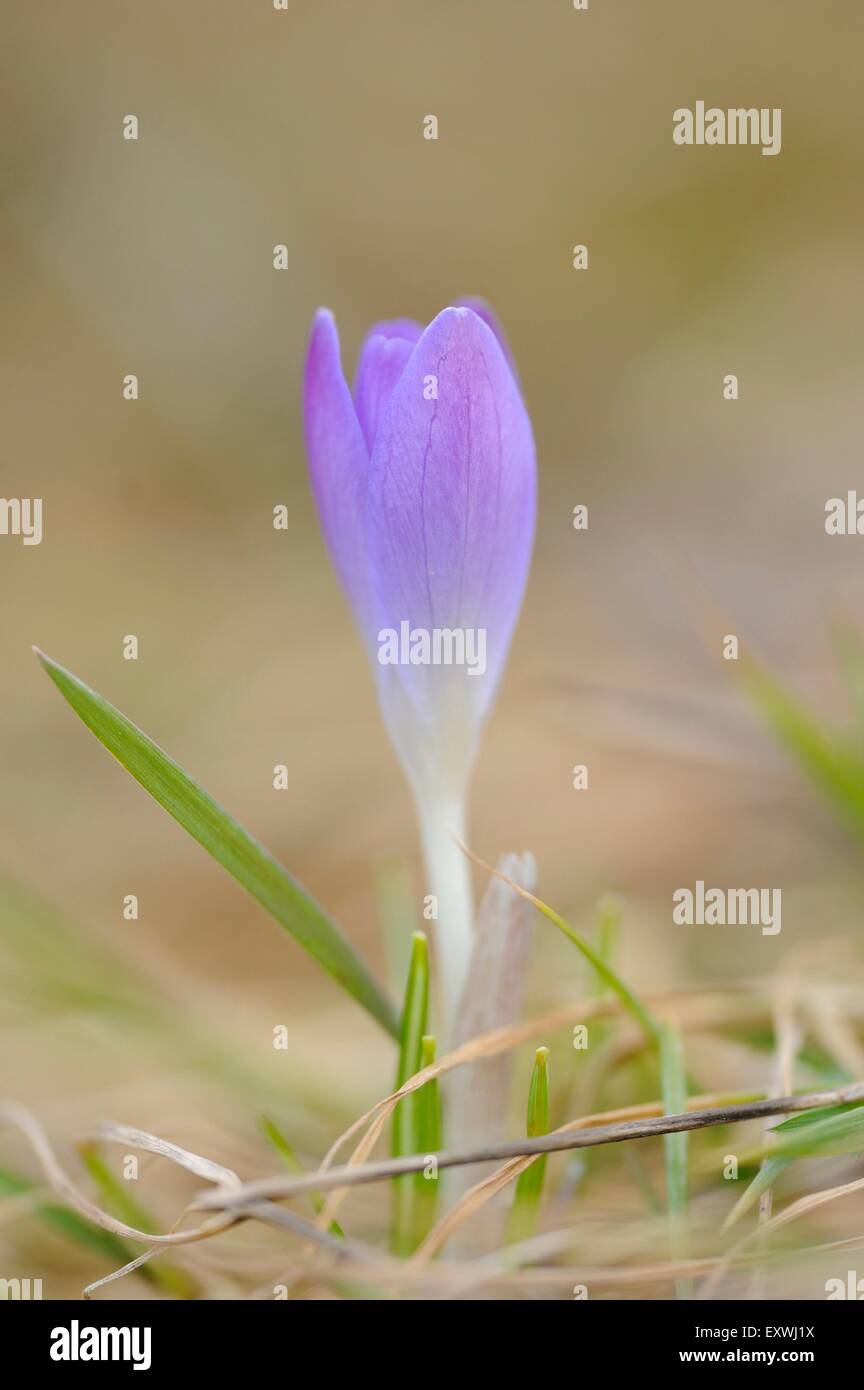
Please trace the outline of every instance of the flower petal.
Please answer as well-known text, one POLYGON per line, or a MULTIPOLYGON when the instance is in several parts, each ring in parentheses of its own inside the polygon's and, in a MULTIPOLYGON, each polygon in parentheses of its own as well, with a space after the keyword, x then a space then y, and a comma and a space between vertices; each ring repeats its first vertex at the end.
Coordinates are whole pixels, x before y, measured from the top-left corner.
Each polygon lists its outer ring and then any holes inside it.
POLYGON ((355 380, 354 395, 356 410, 368 448, 371 451, 380 421, 413 350, 414 343, 402 337, 375 335, 367 337, 362 351, 355 380))
POLYGON ((484 299, 474 296, 465 296, 453 301, 457 307, 468 307, 484 321, 494 334, 498 341, 503 353, 518 381, 518 374, 514 358, 508 342, 497 316, 489 303, 484 299))
POLYGON ((368 527, 369 558, 376 589, 377 628, 399 631, 403 620, 415 628, 482 631, 485 642, 485 672, 472 674, 462 665, 379 665, 379 693, 404 761, 409 743, 415 774, 419 760, 442 759, 448 764, 441 774, 451 779, 467 761, 501 673, 526 582, 535 525, 536 473, 532 430, 516 382, 494 333, 472 309, 452 307, 443 311, 424 332, 400 378, 378 428, 370 464, 368 527))
POLYGON ((369 456, 358 417, 341 366, 338 331, 331 312, 321 309, 313 322, 306 362, 303 393, 304 423, 312 486, 325 539, 339 578, 362 628, 366 628, 369 596, 369 580, 365 552, 364 525, 369 456))

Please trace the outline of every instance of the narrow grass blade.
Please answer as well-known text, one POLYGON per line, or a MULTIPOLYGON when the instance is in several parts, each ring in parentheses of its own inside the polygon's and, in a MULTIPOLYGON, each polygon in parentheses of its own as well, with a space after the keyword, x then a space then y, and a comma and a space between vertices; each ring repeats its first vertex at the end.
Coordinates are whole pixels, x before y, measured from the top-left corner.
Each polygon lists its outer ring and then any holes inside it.
MULTIPOLYGON (((669 1217, 671 1253, 673 1259, 685 1258, 684 1228, 688 1209, 688 1136, 686 1131, 664 1135, 664 1146, 667 1212, 669 1217)), ((662 1096, 665 1114, 677 1114, 684 1112, 687 1107, 687 1081, 680 1032, 670 1024, 663 1024, 661 1034, 660 1061, 662 1096)), ((691 1298, 693 1289, 690 1281, 677 1281, 676 1291, 679 1298, 691 1298)))
MULTIPOLYGON (((622 916, 622 907, 619 897, 608 893, 599 899, 596 908, 596 929, 597 953, 608 969, 613 959, 622 916)), ((603 985, 602 977, 598 977, 598 984, 603 985)))
POLYGON ((851 1103, 841 1103, 801 1112, 793 1115, 772 1128, 772 1132, 784 1134, 839 1116, 853 1113, 862 1109, 861 1104, 851 1103))
POLYGON ((754 1207, 763 1193, 774 1186, 781 1175, 792 1161, 786 1158, 770 1157, 765 1159, 760 1168, 725 1220, 723 1229, 727 1230, 754 1207))
POLYGON ((222 865, 383 1027, 395 1035, 399 1032, 394 1008, 340 930, 294 878, 257 841, 210 797, 185 771, 118 710, 76 676, 40 652, 36 652, 44 668, 65 699, 99 741, 168 813, 222 865))
MULTIPOLYGON (((506 1243, 511 1244, 530 1238, 534 1232, 542 1194, 547 1158, 544 1153, 518 1176, 506 1234, 506 1243)), ((527 1111, 527 1136, 533 1138, 549 1133, 549 1048, 540 1046, 536 1051, 529 1088, 527 1111)))
POLYGON ((491 873, 496 874, 513 888, 520 896, 529 901, 571 941, 589 962, 604 985, 618 996, 625 1008, 644 1031, 652 1046, 659 1047, 660 1039, 660 1027, 649 1011, 603 958, 599 951, 552 908, 535 895, 469 851, 465 851, 469 858, 491 873))
MULTIPOLYGON (((158 1232, 159 1228, 153 1217, 126 1189, 128 1185, 116 1178, 96 1144, 81 1144, 79 1151, 83 1163, 99 1191, 105 1208, 126 1224, 145 1231, 158 1232)), ((170 1263, 162 1261, 140 1266, 140 1273, 164 1292, 177 1299, 196 1299, 200 1293, 200 1287, 193 1277, 170 1263)))
MULTIPOLYGON (((415 1133, 413 1151, 432 1157, 442 1149, 442 1113, 439 1083, 436 1077, 424 1085, 413 1095, 415 1133)), ((427 1178, 425 1171, 415 1175, 415 1215, 414 1228, 419 1245, 434 1225, 438 1196, 438 1178, 437 1169, 427 1178)), ((434 1063, 436 1055, 436 1038, 428 1034, 422 1038, 420 1066, 424 1069, 434 1063)))
POLYGON ((763 1192, 773 1185, 782 1172, 797 1158, 827 1156, 864 1150, 864 1105, 833 1105, 794 1115, 773 1128, 771 1132, 779 1138, 757 1174, 733 1208, 726 1220, 724 1229, 728 1229, 752 1208, 763 1192))
MULTIPOLYGON (((263 1133, 282 1160, 288 1170, 297 1175, 302 1175, 305 1170, 292 1146, 271 1117, 267 1114, 260 1116, 260 1125, 263 1133)), ((326 1202, 322 1194, 313 1191, 308 1194, 309 1201, 316 1214, 322 1211, 326 1202)), ((335 1220, 329 1224, 329 1233, 344 1239, 344 1232, 335 1220)))
POLYGON ((823 1110, 816 1118, 810 1116, 811 1123, 792 1125, 785 1121, 771 1131, 781 1137, 776 1152, 787 1158, 830 1156, 864 1150, 864 1105, 854 1105, 841 1110, 835 1107, 828 1108, 835 1113, 827 1113, 823 1110))
MULTIPOLYGON (((427 1030, 429 991, 429 959, 427 938, 423 932, 414 932, 412 939, 412 950, 401 1020, 399 1053, 395 1089, 399 1088, 421 1068, 423 1039, 427 1030)), ((416 1182, 410 1176, 395 1179, 393 1183, 393 1213, 392 1246, 394 1254, 405 1255, 412 1253, 418 1244, 415 1217, 416 1182)), ((394 1157, 412 1153, 416 1129, 416 1097, 411 1095, 400 1102, 394 1109, 391 1125, 391 1152, 394 1157)))
POLYGON ((832 801, 850 828, 860 835, 864 833, 864 757, 852 741, 822 723, 784 690, 774 678, 751 662, 744 667, 743 680, 748 694, 778 738, 815 785, 832 801))
MULTIPOLYGON (((687 1104, 687 1087, 680 1033, 667 1023, 662 1029, 661 1046, 661 1079, 664 1114, 677 1114, 685 1112, 687 1104)), ((686 1214, 688 1201, 687 1132, 681 1132, 664 1136, 667 1208, 671 1217, 679 1218, 686 1214)))
MULTIPOLYGON (((620 901, 615 895, 607 894, 598 900, 595 909, 595 930, 594 937, 597 954, 607 969, 612 969, 617 938, 622 915, 620 901)), ((605 1040, 614 1029, 614 1022, 598 1020, 592 1027, 591 1034, 592 1050, 605 1040)), ((595 992, 600 994, 608 988, 607 982, 597 970, 592 968, 595 992)))

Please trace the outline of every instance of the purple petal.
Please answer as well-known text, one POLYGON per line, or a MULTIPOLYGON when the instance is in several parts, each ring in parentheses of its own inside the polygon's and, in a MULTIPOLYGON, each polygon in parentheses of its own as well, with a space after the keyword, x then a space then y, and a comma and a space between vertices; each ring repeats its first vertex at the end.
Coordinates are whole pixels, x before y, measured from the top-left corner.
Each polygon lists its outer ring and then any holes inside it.
POLYGON ((472 740, 494 694, 521 603, 530 559, 536 512, 536 473, 532 429, 516 382, 494 333, 472 309, 446 308, 424 332, 400 378, 378 429, 371 459, 368 509, 370 566, 376 586, 376 626, 397 631, 404 620, 414 628, 484 631, 486 644, 486 675, 470 676, 464 666, 379 666, 381 699, 385 706, 398 704, 403 725, 409 707, 431 747, 449 720, 470 725, 472 740))
POLYGON ((367 337, 359 361, 354 390, 356 411, 370 452, 381 420, 395 388, 413 351, 414 343, 402 337, 377 335, 367 337))
POLYGON ((417 343, 423 332, 423 325, 415 320, 407 318, 398 318, 390 320, 379 321, 367 332, 361 352, 361 356, 367 342, 374 337, 379 337, 402 339, 412 344, 417 343))
POLYGON ((494 334, 497 339, 507 361, 518 381, 518 373, 512 352, 497 316, 494 311, 486 300, 475 296, 465 296, 454 301, 456 307, 468 307, 484 321, 494 334))
POLYGON ((352 399, 342 371, 338 333, 332 314, 323 308, 317 313, 312 326, 304 376, 303 405, 306 444, 312 485, 323 532, 336 570, 359 621, 364 628, 369 594, 369 580, 365 554, 364 524, 369 455, 352 399))

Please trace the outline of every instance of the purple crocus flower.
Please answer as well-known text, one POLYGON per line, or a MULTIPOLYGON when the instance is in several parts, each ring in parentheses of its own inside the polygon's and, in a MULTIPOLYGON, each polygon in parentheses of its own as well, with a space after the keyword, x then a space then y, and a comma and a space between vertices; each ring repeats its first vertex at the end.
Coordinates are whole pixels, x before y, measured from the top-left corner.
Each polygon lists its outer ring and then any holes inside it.
POLYGON ((466 300, 444 310, 426 327, 405 319, 379 323, 369 331, 361 351, 353 394, 343 376, 337 330, 331 313, 321 309, 314 320, 305 373, 304 415, 312 484, 325 537, 375 670, 384 720, 410 781, 417 805, 431 892, 437 897, 439 962, 446 1014, 453 1017, 472 953, 470 875, 452 837, 463 837, 467 785, 478 738, 501 675, 527 580, 535 524, 536 472, 532 432, 507 346, 492 312, 482 301, 466 300))

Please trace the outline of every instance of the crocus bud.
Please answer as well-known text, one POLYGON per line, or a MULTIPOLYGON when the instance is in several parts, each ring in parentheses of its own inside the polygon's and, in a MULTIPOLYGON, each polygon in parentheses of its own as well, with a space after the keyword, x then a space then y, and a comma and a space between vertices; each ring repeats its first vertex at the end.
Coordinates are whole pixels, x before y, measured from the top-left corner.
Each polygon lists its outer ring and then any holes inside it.
POLYGON ((429 892, 437 898, 439 966, 450 1011, 458 1003, 471 950, 470 883, 452 836, 463 836, 467 784, 480 731, 499 683, 526 583, 535 527, 536 471, 532 431, 506 345, 489 307, 474 300, 443 310, 425 330, 408 319, 377 324, 364 341, 352 396, 341 369, 338 335, 332 315, 322 309, 314 320, 306 368, 303 411, 313 489, 330 554, 354 612, 375 672, 383 717, 415 795, 429 874, 429 892))

